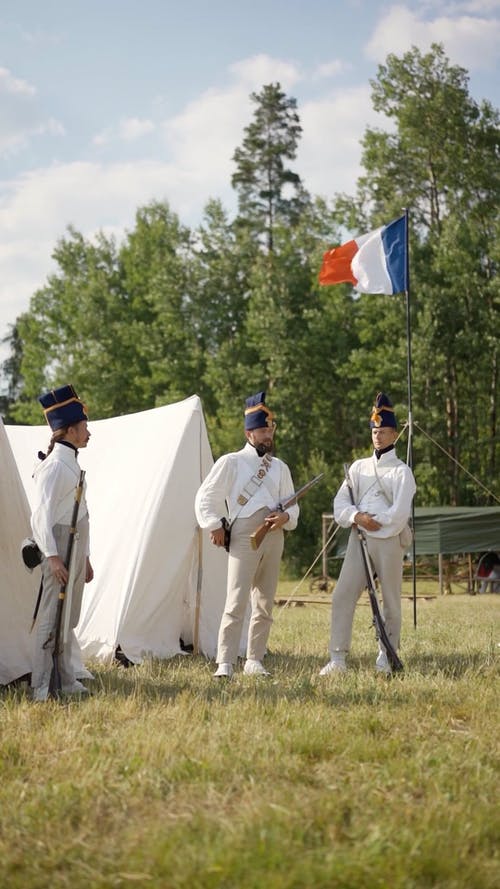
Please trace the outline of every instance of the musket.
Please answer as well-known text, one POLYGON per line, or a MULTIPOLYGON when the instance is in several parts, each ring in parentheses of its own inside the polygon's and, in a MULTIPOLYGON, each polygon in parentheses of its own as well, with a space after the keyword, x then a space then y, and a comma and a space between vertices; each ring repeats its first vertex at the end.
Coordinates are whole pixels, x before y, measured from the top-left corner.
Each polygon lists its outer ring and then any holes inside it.
MULTIPOLYGON (((375 629, 376 637, 379 643, 384 649, 392 671, 395 672, 402 671, 404 667, 395 650, 388 636, 380 609, 376 593, 375 579, 367 546, 366 536, 361 528, 357 525, 355 525, 356 530, 360 543, 363 561, 366 575, 367 587, 373 618, 373 624, 375 629)), ((356 506, 353 492, 352 483, 349 474, 349 468, 348 464, 344 464, 344 471, 346 484, 349 490, 352 505, 356 506)))
MULTIPOLYGON (((63 609, 67 585, 69 580, 68 576, 68 581, 64 582, 60 588, 54 630, 52 636, 54 640, 53 654, 52 655, 53 661, 49 684, 48 696, 52 698, 59 698, 62 688, 59 662, 63 609)), ((69 573, 71 562, 71 558, 76 531, 79 508, 83 491, 83 486, 85 475, 85 471, 81 469, 78 483, 75 490, 75 497, 68 540, 64 564, 69 573)), ((50 638, 45 645, 50 641, 50 638)))
MULTIPOLYGON (((312 479, 279 503, 275 508, 275 510, 286 512, 288 508, 292 506, 314 486, 318 482, 322 479, 325 473, 321 473, 312 479)), ((251 545, 254 550, 258 549, 264 538, 270 530, 270 524, 263 522, 250 536, 251 545)))

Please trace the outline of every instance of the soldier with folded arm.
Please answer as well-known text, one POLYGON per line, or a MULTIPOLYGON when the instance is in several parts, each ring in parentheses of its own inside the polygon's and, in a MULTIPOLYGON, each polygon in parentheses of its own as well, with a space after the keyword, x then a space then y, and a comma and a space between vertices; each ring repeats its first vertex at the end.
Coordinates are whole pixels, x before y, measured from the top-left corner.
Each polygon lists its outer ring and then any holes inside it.
MULTIPOLYGON (((372 566, 380 582, 382 594, 385 628, 394 652, 399 648, 401 625, 401 594, 403 559, 405 550, 408 546, 408 521, 416 488, 414 477, 410 467, 397 457, 395 446, 397 435, 397 422, 391 401, 385 393, 378 393, 370 417, 370 422, 373 451, 370 457, 357 460, 351 465, 349 472, 355 505, 353 505, 348 485, 344 480, 335 497, 333 507, 335 520, 342 527, 352 527, 341 571, 332 596, 330 660, 321 671, 322 676, 346 670, 346 656, 350 648, 355 607, 358 599, 366 585, 366 576, 356 526, 363 529, 372 566)), ((376 670, 383 673, 392 672, 385 652, 381 646, 376 662, 376 670)))

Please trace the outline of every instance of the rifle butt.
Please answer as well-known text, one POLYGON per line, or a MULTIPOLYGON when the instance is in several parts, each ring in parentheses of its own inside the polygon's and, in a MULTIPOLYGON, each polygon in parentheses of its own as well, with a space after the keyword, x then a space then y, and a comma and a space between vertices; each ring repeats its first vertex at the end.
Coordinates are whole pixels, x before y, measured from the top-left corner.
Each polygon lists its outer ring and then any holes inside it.
POLYGON ((53 663, 49 682, 48 697, 55 700, 61 696, 62 686, 58 660, 58 654, 54 653, 53 656, 53 663))
POLYGON ((258 549, 270 529, 270 525, 264 522, 253 532, 250 536, 251 545, 254 550, 258 549))
POLYGON ((386 630, 384 621, 381 614, 375 590, 372 588, 368 587, 368 591, 372 610, 374 627, 379 644, 384 648, 392 672, 403 672, 404 666, 400 659, 389 638, 386 630))

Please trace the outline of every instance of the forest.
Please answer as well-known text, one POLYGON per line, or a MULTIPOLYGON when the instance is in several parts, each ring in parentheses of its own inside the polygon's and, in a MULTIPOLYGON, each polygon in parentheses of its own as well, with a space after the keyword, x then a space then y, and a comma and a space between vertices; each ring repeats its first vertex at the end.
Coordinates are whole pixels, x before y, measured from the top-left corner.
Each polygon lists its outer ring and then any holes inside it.
POLYGON ((214 458, 242 446, 244 398, 263 389, 277 420, 276 451, 290 466, 297 486, 322 471, 326 479, 301 501, 301 534, 290 535, 286 550, 289 569, 306 567, 320 540, 321 517, 343 477, 342 464, 370 452, 369 415, 377 391, 389 393, 403 432, 397 451, 405 459, 408 433, 408 326, 411 330, 412 460, 417 483, 416 505, 487 505, 498 502, 499 259, 500 137, 498 108, 470 96, 467 70, 450 63, 441 45, 435 43, 427 54, 415 48, 400 57, 389 55, 370 85, 373 107, 387 119, 386 130, 366 128, 362 142, 362 172, 354 195, 337 194, 332 202, 311 193, 293 168, 302 132, 297 101, 284 93, 279 83, 268 83, 250 97, 253 115, 233 156, 232 185, 238 201, 234 219, 215 196, 207 203, 200 226, 188 228, 163 198, 137 209, 134 226, 120 241, 101 233, 90 241, 70 226, 53 250, 57 269, 31 297, 29 309, 17 318, 8 337, 9 356, 3 365, 4 391, 1 408, 5 424, 40 424, 38 396, 45 389, 71 382, 88 406, 92 420, 140 411, 198 394, 202 401, 214 458), (320 286, 317 279, 325 250, 400 216, 405 207, 409 215, 410 296, 359 294, 350 285, 320 286))

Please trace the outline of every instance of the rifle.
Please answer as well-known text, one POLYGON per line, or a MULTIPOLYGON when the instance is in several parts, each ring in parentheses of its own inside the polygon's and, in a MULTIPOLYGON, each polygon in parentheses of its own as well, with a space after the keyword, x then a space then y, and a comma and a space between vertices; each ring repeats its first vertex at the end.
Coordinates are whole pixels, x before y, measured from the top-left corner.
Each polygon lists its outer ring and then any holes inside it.
MULTIPOLYGON (((375 579, 368 551, 366 537, 362 529, 357 525, 355 525, 361 548, 362 556, 366 574, 367 587, 373 618, 373 624, 375 629, 376 637, 379 643, 384 649, 392 671, 395 672, 402 671, 404 667, 395 650, 386 632, 384 620, 381 613, 376 593, 375 579)), ((345 481, 349 490, 352 505, 356 506, 350 477, 348 464, 344 464, 345 481)))
MULTIPOLYGON (((49 683, 49 687, 48 696, 52 698, 59 698, 62 688, 59 664, 62 618, 67 585, 67 581, 60 586, 55 623, 54 634, 53 663, 49 683)), ((67 546, 66 555, 64 563, 66 568, 69 572, 74 541, 76 533, 76 528, 85 475, 85 471, 81 469, 79 480, 75 490, 75 497, 67 546)))
MULTIPOLYGON (((321 480, 325 473, 321 473, 312 479, 301 487, 291 495, 278 504, 275 509, 286 513, 288 508, 295 504, 302 496, 309 491, 311 487, 321 480)), ((264 521, 250 536, 251 545, 254 550, 258 549, 260 545, 270 529, 270 525, 264 521)))

